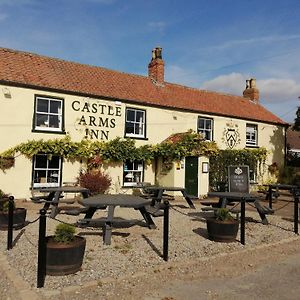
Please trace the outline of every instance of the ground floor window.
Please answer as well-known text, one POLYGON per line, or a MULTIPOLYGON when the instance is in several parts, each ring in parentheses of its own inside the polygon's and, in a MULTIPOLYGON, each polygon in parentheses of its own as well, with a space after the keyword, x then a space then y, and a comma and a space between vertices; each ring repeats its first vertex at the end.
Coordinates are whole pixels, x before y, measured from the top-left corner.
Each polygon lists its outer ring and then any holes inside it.
POLYGON ((144 165, 142 161, 136 161, 130 162, 132 161, 127 161, 124 163, 123 176, 123 185, 126 186, 135 186, 138 182, 142 182, 143 181, 144 169, 144 165))
POLYGON ((50 156, 42 154, 38 154, 40 155, 35 155, 33 159, 33 187, 47 187, 58 186, 60 185, 61 175, 61 157, 59 156, 52 155, 50 156))

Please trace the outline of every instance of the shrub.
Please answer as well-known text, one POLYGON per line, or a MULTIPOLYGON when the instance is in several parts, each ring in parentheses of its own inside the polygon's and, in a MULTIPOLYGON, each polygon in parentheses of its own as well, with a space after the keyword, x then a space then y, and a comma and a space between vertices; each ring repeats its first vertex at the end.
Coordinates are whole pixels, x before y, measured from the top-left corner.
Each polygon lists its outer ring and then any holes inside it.
POLYGON ((57 242, 65 243, 69 243, 74 240, 75 236, 75 226, 74 226, 67 224, 63 224, 61 223, 56 226, 55 234, 54 236, 54 240, 57 242))
POLYGON ((227 208, 219 208, 216 212, 216 219, 220 221, 230 221, 234 219, 233 216, 232 216, 227 208))
POLYGON ((79 175, 78 179, 80 186, 84 187, 88 189, 92 195, 99 194, 104 194, 109 188, 111 184, 111 179, 109 175, 104 173, 100 170, 91 170, 86 172, 79 175))

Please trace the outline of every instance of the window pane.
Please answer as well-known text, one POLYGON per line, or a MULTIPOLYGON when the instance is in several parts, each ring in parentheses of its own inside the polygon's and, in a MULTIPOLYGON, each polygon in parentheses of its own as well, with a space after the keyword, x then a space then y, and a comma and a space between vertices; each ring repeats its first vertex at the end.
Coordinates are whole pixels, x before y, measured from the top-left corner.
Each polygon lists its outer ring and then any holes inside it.
POLYGON ((50 115, 49 118, 49 127, 55 128, 59 128, 60 127, 59 124, 60 124, 59 120, 59 116, 55 115, 50 115))
POLYGON ((211 120, 206 120, 206 129, 211 129, 211 122, 212 124, 211 120))
POLYGON ((58 171, 48 171, 47 182, 49 182, 53 183, 53 182, 57 183, 59 178, 58 178, 59 176, 58 171))
POLYGON ((198 124, 199 130, 200 128, 203 129, 204 127, 204 119, 200 119, 198 120, 198 124))
POLYGON ((140 111, 136 111, 136 121, 139 122, 143 122, 144 120, 144 112, 140 111))
POLYGON ((60 158, 57 156, 52 156, 52 159, 48 161, 48 167, 52 169, 59 169, 59 164, 60 158))
POLYGON ((59 101, 50 101, 50 113, 57 113, 57 115, 60 111, 61 106, 61 102, 59 101))
POLYGON ((127 123, 126 126, 126 133, 129 134, 133 134, 134 132, 134 124, 132 123, 127 123))
POLYGON ((127 121, 135 121, 135 111, 133 110, 129 110, 128 108, 127 112, 127 116, 126 114, 127 118, 127 121))
POLYGON ((35 168, 47 168, 47 156, 45 155, 37 155, 35 158, 35 168))
POLYGON ((37 111, 40 112, 48 112, 48 105, 49 101, 44 99, 37 99, 37 111))
POLYGON ((48 115, 42 114, 37 114, 36 117, 36 126, 47 127, 48 127, 49 123, 48 125, 48 115))
POLYGON ((46 171, 44 170, 36 170, 34 173, 34 183, 46 183, 46 171))

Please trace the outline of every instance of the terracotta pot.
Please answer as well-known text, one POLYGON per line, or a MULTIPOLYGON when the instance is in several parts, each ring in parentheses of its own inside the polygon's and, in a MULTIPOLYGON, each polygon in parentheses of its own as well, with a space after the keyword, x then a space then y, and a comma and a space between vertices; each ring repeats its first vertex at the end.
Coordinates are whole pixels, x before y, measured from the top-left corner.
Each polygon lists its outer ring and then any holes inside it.
POLYGON ((233 220, 223 221, 217 220, 214 218, 209 218, 205 221, 207 221, 207 229, 209 237, 211 240, 221 242, 231 242, 236 241, 236 238, 239 227, 239 221, 237 220, 233 220))
MULTIPOLYGON (((18 229, 22 228, 25 224, 27 210, 24 208, 16 208, 13 212, 13 227, 14 229, 18 229)), ((6 211, 0 211, 0 229, 3 230, 7 230, 8 226, 8 212, 6 211)))
POLYGON ((85 252, 86 240, 85 238, 79 236, 75 236, 75 238, 72 242, 68 243, 59 243, 54 240, 53 236, 47 236, 46 239, 46 274, 51 275, 64 275, 71 274, 75 273, 80 270, 83 262, 84 252, 85 252))

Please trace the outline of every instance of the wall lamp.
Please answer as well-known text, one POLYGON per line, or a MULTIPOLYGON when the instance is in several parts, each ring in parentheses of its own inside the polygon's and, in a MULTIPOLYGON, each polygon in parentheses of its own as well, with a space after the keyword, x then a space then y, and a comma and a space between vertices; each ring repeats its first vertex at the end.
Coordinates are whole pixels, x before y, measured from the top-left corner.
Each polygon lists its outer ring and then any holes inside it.
POLYGON ((6 99, 7 98, 11 98, 11 93, 9 89, 7 88, 3 88, 2 91, 6 99))

